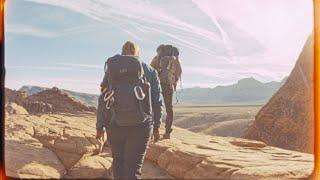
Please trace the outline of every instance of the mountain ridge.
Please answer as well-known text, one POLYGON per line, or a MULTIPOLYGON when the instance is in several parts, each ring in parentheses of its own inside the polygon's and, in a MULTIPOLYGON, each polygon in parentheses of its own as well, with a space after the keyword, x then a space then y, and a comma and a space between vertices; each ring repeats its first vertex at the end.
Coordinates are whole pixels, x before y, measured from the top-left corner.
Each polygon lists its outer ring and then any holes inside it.
POLYGON ((287 78, 286 76, 281 82, 273 81, 264 83, 253 78, 249 77, 250 78, 244 78, 239 80, 235 83, 230 85, 222 86, 217 86, 213 88, 202 88, 198 87, 182 89, 177 91, 178 96, 181 100, 179 101, 185 103, 198 104, 207 104, 211 102, 218 104, 263 104, 283 85, 287 78))
MULTIPOLYGON (((176 96, 181 104, 262 104, 266 102, 284 83, 287 77, 278 83, 277 81, 265 82, 265 83, 255 79, 253 77, 249 77, 238 80, 237 83, 232 84, 223 86, 219 85, 213 88, 207 88, 197 87, 187 88, 181 89, 177 91, 176 96)), ((60 89, 66 93, 70 96, 88 105, 97 106, 98 99, 99 95, 63 89, 60 89)), ((42 91, 50 89, 51 88, 46 87, 27 85, 25 85, 18 89, 18 91, 23 92, 29 95, 33 95, 42 91)))

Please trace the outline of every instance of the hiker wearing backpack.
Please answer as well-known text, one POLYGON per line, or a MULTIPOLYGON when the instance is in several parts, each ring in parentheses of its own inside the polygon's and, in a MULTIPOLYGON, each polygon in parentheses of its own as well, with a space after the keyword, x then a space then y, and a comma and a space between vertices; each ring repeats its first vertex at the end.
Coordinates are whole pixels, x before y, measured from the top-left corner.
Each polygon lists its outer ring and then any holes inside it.
POLYGON ((158 74, 159 74, 163 97, 165 105, 166 111, 167 116, 166 117, 165 125, 166 131, 162 138, 170 139, 170 135, 172 131, 173 115, 173 94, 176 90, 178 81, 181 79, 182 70, 181 65, 179 59, 179 50, 171 45, 160 45, 157 49, 157 54, 152 61, 150 65, 157 70, 158 74))
POLYGON ((153 132, 154 141, 158 141, 160 137, 159 132, 161 113, 161 108, 162 104, 160 92, 160 84, 156 71, 138 59, 139 53, 138 46, 128 40, 123 46, 121 55, 115 55, 107 60, 106 65, 105 76, 101 85, 102 92, 99 101, 96 126, 97 130, 96 138, 99 139, 103 137, 104 132, 102 127, 106 127, 109 141, 112 149, 113 165, 113 175, 115 179, 138 179, 141 175, 141 169, 149 139, 153 132))

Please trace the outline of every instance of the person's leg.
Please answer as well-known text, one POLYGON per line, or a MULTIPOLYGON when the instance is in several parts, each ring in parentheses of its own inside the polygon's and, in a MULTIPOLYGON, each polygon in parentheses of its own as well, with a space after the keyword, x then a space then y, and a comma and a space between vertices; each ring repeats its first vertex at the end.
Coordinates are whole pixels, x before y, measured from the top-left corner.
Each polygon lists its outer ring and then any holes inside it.
POLYGON ((148 126, 139 126, 137 127, 130 127, 130 131, 129 129, 128 132, 126 139, 124 158, 125 166, 125 171, 126 177, 124 178, 131 179, 140 179, 141 177, 141 170, 143 163, 145 154, 149 139, 151 135, 152 128, 148 126))
POLYGON ((166 111, 166 119, 165 126, 166 130, 165 134, 168 135, 170 134, 172 130, 173 116, 173 105, 172 101, 173 97, 173 89, 168 86, 163 86, 163 95, 166 111))
POLYGON ((106 129, 107 141, 107 142, 110 146, 111 144, 110 140, 111 142, 110 138, 111 134, 110 132, 111 130, 110 129, 106 129))
POLYGON ((114 179, 123 179, 124 175, 124 153, 125 143, 124 134, 125 130, 124 130, 120 127, 112 127, 108 136, 110 142, 112 153, 113 160, 112 164, 113 170, 113 175, 114 179))

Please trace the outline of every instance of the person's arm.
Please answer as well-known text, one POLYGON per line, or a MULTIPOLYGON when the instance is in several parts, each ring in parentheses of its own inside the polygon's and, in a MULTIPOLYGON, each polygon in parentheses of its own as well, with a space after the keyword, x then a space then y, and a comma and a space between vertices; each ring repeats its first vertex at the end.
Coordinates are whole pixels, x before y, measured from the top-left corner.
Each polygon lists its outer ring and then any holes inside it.
POLYGON ((103 137, 104 131, 104 127, 108 128, 107 127, 106 120, 108 115, 107 111, 105 107, 104 97, 105 93, 106 88, 107 90, 108 84, 108 77, 107 72, 109 71, 106 71, 102 81, 100 85, 101 91, 101 93, 98 99, 97 115, 96 120, 96 132, 97 130, 96 138, 101 138, 102 135, 103 137))
POLYGON ((96 127, 97 131, 100 131, 104 129, 102 128, 106 126, 105 121, 107 117, 106 116, 107 113, 106 112, 104 98, 106 88, 107 90, 108 84, 108 77, 106 72, 104 76, 104 77, 100 85, 101 91, 101 93, 98 100, 97 117, 96 127))
POLYGON ((104 105, 105 105, 104 100, 104 93, 101 93, 98 100, 97 117, 96 126, 96 130, 99 131, 103 131, 103 129, 105 126, 106 113, 104 105))
POLYGON ((154 128, 156 129, 160 128, 161 121, 160 121, 162 114, 162 107, 161 88, 159 79, 157 73, 157 71, 153 70, 152 73, 150 85, 151 85, 151 90, 152 106, 153 112, 154 128))
POLYGON ((177 59, 175 63, 176 65, 175 66, 177 67, 176 70, 175 74, 176 72, 176 80, 178 81, 181 77, 182 73, 182 69, 181 64, 179 59, 177 59))
POLYGON ((102 81, 100 85, 101 89, 101 93, 102 92, 104 88, 108 88, 108 75, 109 71, 107 69, 106 71, 102 81))
POLYGON ((151 62, 150 65, 152 67, 158 71, 160 67, 159 66, 159 55, 158 55, 154 57, 151 62))

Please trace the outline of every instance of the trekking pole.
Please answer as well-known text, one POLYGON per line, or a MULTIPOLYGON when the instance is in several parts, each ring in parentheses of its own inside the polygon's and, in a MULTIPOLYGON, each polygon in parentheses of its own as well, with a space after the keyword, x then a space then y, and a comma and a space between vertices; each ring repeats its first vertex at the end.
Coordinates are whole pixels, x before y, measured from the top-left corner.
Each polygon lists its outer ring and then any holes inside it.
MULTIPOLYGON (((180 77, 180 94, 181 94, 183 90, 182 85, 182 77, 180 77)), ((179 102, 178 98, 178 94, 177 90, 175 90, 176 94, 176 101, 175 105, 177 105, 179 102)))
POLYGON ((177 95, 178 97, 178 92, 176 91, 175 90, 176 96, 176 100, 175 105, 177 105, 179 101, 178 102, 178 98, 177 95))

